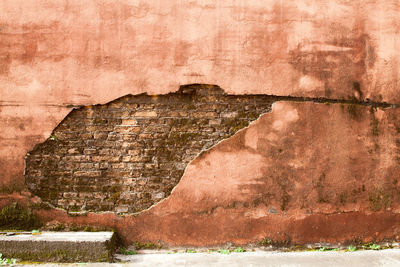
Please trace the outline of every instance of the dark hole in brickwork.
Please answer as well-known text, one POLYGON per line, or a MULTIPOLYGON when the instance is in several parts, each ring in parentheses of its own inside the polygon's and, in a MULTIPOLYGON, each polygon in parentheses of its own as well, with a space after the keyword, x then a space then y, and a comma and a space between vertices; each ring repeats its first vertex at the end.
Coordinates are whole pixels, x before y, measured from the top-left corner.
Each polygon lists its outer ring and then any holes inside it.
POLYGON ((72 211, 98 211, 139 212, 167 197, 180 180, 188 163, 202 151, 229 137, 259 117, 260 114, 270 111, 273 97, 264 95, 227 95, 220 87, 208 85, 188 85, 182 87, 175 93, 153 96, 145 94, 125 96, 104 105, 87 106, 72 111, 56 128, 49 139, 35 147, 26 157, 26 184, 30 191, 52 205, 72 211))

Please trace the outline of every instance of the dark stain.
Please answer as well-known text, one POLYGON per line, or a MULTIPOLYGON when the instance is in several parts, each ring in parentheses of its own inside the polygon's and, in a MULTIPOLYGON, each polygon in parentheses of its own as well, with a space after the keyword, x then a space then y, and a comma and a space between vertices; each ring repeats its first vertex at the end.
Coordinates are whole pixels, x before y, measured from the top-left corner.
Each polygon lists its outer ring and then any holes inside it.
MULTIPOLYGON (((373 136, 378 136, 380 132, 379 127, 379 121, 375 116, 375 108, 371 107, 370 110, 370 122, 371 132, 373 136)), ((376 145, 378 145, 377 143, 376 145)))
POLYGON ((316 191, 317 191, 318 197, 318 203, 329 203, 328 197, 325 192, 325 187, 326 187, 325 183, 326 177, 325 173, 322 173, 318 179, 317 181, 313 181, 313 186, 316 191))
POLYGON ((177 66, 184 66, 187 64, 187 60, 189 59, 190 52, 189 54, 191 48, 191 44, 187 42, 182 41, 175 43, 174 54, 174 65, 177 66))
POLYGON ((392 204, 393 198, 393 194, 391 191, 384 189, 386 188, 381 188, 379 189, 375 189, 369 193, 369 197, 370 209, 373 211, 378 211, 380 210, 389 208, 392 204))
POLYGON ((81 64, 108 69, 113 69, 120 70, 123 65, 122 59, 120 57, 120 51, 117 50, 99 54, 101 47, 97 47, 106 37, 99 34, 94 34, 88 33, 85 37, 86 42, 82 41, 75 44, 77 48, 77 52, 70 54, 70 41, 73 37, 70 29, 63 28, 59 22, 53 22, 49 24, 31 24, 13 25, 12 31, 0 31, 0 74, 7 74, 9 66, 12 61, 17 60, 24 64, 32 64, 37 58, 58 62, 63 59, 68 58, 74 58, 81 64), (93 45, 96 47, 89 47, 89 44, 93 45), (39 52, 39 47, 43 48, 39 52))
POLYGON ((327 26, 331 31, 328 36, 332 36, 329 40, 324 43, 315 42, 311 44, 307 43, 300 43, 297 48, 290 51, 290 58, 289 63, 297 70, 306 75, 312 76, 325 83, 325 97, 330 97, 332 91, 353 97, 361 100, 363 96, 362 87, 363 82, 366 81, 366 76, 367 68, 372 68, 375 62, 376 54, 370 37, 365 32, 364 21, 355 21, 353 29, 349 29, 342 25, 334 23, 327 26), (323 47, 332 45, 332 49, 318 49, 319 46, 323 47), (311 46, 317 47, 314 49, 304 49, 311 46))
POLYGON ((368 46, 367 55, 368 61, 368 65, 371 69, 374 65, 376 60, 376 54, 375 49, 370 43, 368 46))
MULTIPOLYGON (((348 104, 347 106, 346 104, 348 114, 349 114, 351 119, 358 121, 360 121, 363 119, 364 109, 362 106, 354 104, 348 104)), ((344 111, 344 106, 342 106, 342 111, 344 111)))
POLYGON ((11 56, 8 54, 0 56, 0 75, 7 75, 9 73, 9 69, 12 61, 11 56))
POLYGON ((347 203, 348 195, 347 191, 343 191, 345 192, 340 193, 338 197, 339 202, 341 205, 345 205, 347 203))
POLYGON ((283 211, 287 210, 289 203, 289 202, 291 198, 290 196, 285 189, 283 189, 281 197, 281 202, 280 209, 283 211))
POLYGON ((356 96, 356 97, 358 100, 362 100, 363 98, 363 94, 361 90, 361 86, 359 82, 358 81, 354 81, 353 84, 353 90, 357 93, 356 96))

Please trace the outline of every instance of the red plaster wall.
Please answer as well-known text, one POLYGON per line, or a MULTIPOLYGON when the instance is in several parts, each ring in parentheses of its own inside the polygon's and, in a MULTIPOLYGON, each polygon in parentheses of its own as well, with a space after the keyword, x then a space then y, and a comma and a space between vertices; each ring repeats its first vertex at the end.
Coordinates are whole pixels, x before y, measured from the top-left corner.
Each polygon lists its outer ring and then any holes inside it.
POLYGON ((76 217, 69 217, 62 211, 43 211, 39 214, 47 221, 110 226, 116 228, 126 242, 142 241, 163 242, 171 246, 188 245, 203 246, 220 245, 229 242, 236 244, 256 243, 265 238, 280 242, 290 242, 299 244, 320 242, 343 243, 357 241, 366 242, 399 239, 400 183, 399 171, 400 141, 398 132, 400 128, 399 109, 372 109, 366 106, 356 106, 356 111, 350 111, 352 105, 293 102, 276 102, 273 107, 273 111, 263 115, 249 127, 203 153, 189 164, 182 179, 169 197, 151 208, 136 215, 118 216, 111 213, 76 217), (370 125, 372 120, 377 120, 377 126, 370 125))
MULTIPOLYGON (((238 94, 249 93, 368 100, 382 102, 399 103, 400 4, 397 0, 355 1, 330 0, 326 1, 280 1, 276 0, 252 1, 85 1, 5 0, 0 2, 0 130, 0 178, 4 199, 21 198, 19 194, 7 195, 11 191, 24 192, 24 155, 36 144, 45 140, 58 123, 67 115, 73 105, 86 105, 106 102, 129 93, 134 94, 140 93, 161 94, 177 90, 179 85, 191 83, 218 84, 229 93, 238 94)), ((347 153, 331 163, 338 173, 326 178, 332 186, 348 176, 339 169, 362 173, 367 169, 374 169, 374 163, 364 159, 366 154, 355 145, 341 143, 341 137, 352 133, 346 132, 353 123, 350 117, 340 117, 332 123, 338 127, 329 128, 339 137, 324 136, 316 129, 326 112, 336 112, 329 109, 310 113, 317 119, 295 133, 300 143, 312 131, 312 137, 319 136, 322 145, 328 141, 341 146, 347 151, 359 151, 352 156, 347 153), (369 168, 351 169, 353 159, 358 159, 369 168)), ((231 151, 229 161, 239 158, 246 167, 255 170, 266 168, 258 158, 239 151, 231 151)), ((382 151, 375 152, 388 174, 379 173, 373 178, 381 182, 390 174, 395 175, 388 155, 382 151)), ((196 243, 190 236, 175 238, 149 232, 147 236, 138 234, 139 239, 163 238, 170 243, 196 243)), ((238 234, 243 242, 268 234, 263 229, 272 223, 265 219, 252 234, 238 234)), ((326 217, 299 215, 296 220, 304 217, 304 225, 310 228, 309 220, 327 220, 354 216, 346 213, 326 217)), ((394 209, 383 215, 364 213, 355 217, 369 216, 390 222, 394 231, 393 218, 398 218, 394 209)), ((249 147, 254 148, 257 141, 270 138, 264 129, 249 134, 249 147)), ((180 203, 174 195, 149 213, 169 212, 164 203, 180 203)), ((114 218, 113 220, 129 220, 134 228, 148 231, 140 219, 114 218)), ((197 228, 204 238, 200 243, 211 243, 212 234, 205 232, 207 228, 197 228)), ((187 217, 170 217, 175 221, 187 221, 187 228, 196 220, 185 213, 187 217)), ((231 239, 223 228, 216 242, 231 239)), ((128 231, 129 226, 117 226, 124 229, 129 241, 137 238, 128 234, 137 232, 128 231)), ((181 187, 187 190, 198 188, 197 184, 182 183, 181 187)), ((335 236, 341 232, 340 226, 337 232, 321 232, 320 236, 335 236)), ((356 206, 346 207, 346 212, 360 212, 356 206)), ((365 224, 365 235, 370 237, 373 230, 365 224)), ((369 205, 365 195, 363 200, 357 200, 360 205, 369 205)), ((384 135, 376 138, 383 143, 389 142, 384 135)), ((366 139, 363 131, 353 138, 366 139)), ((282 139, 291 136, 286 133, 277 135, 282 139)), ((214 173, 218 179, 223 179, 223 173, 214 173)), ((317 172, 308 174, 314 178, 321 175, 317 172)), ((242 228, 247 219, 236 223, 242 228)), ((205 158, 197 159, 198 164, 204 164, 205 158)), ((327 213, 337 210, 329 205, 327 213)), ((393 144, 388 151, 397 151, 393 144)), ((226 200, 217 199, 220 206, 226 200)), ((317 205, 323 212, 325 205, 317 205)), ((238 181, 230 181, 231 187, 238 181)), ((167 204, 177 208, 179 204, 167 204)), ((239 183, 250 183, 246 180, 239 183)))

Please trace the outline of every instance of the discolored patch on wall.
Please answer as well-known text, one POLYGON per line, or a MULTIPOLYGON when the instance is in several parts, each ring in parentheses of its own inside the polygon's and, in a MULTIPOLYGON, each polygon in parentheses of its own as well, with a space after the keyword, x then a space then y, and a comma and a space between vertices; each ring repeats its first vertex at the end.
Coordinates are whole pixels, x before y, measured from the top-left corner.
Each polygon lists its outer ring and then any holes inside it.
POLYGON ((369 69, 372 69, 376 60, 376 54, 374 42, 365 32, 365 22, 362 20, 356 20, 352 28, 347 27, 338 23, 331 23, 326 26, 327 30, 327 36, 331 36, 325 42, 311 41, 304 41, 299 43, 296 48, 289 52, 290 58, 289 62, 293 67, 304 75, 300 81, 317 79, 325 89, 325 97, 330 98, 333 92, 346 96, 345 98, 362 100, 366 97, 363 91, 367 87, 368 79, 367 74, 369 69))

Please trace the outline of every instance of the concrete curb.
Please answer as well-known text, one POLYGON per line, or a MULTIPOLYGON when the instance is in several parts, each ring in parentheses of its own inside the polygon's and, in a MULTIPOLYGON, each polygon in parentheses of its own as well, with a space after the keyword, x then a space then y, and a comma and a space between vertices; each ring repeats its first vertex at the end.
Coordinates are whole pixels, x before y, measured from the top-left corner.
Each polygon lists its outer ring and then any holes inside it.
POLYGON ((115 248, 116 235, 112 232, 42 232, 39 234, 28 234, 0 235, 0 252, 7 258, 16 258, 20 260, 28 260, 50 262, 97 262, 112 261, 115 248))

